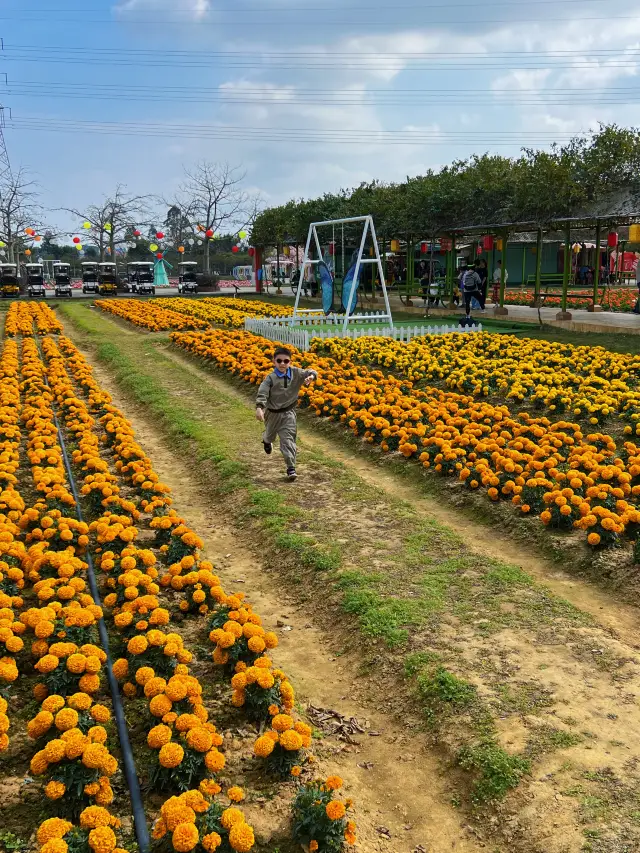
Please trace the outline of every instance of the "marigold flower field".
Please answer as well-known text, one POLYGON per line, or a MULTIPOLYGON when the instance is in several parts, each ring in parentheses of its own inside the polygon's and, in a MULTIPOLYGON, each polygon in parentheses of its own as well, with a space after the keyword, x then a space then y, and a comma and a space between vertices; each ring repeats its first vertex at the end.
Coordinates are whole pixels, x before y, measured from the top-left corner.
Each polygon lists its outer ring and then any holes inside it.
MULTIPOLYGON (((549 528, 579 531, 594 550, 635 541, 640 530, 640 357, 608 352, 598 347, 579 347, 494 334, 481 334, 429 336, 404 344, 378 338, 316 340, 313 353, 293 355, 296 364, 317 368, 321 379, 302 392, 301 406, 347 427, 356 436, 388 453, 398 453, 443 477, 456 478, 464 489, 484 492, 491 502, 509 502, 515 514, 536 517, 549 528)), ((243 331, 212 330, 207 332, 174 332, 171 336, 174 345, 208 361, 245 382, 258 384, 269 369, 273 343, 243 331)))
POLYGON ((95 304, 103 310, 149 331, 206 329, 213 325, 240 328, 244 326, 245 317, 289 316, 294 310, 288 306, 280 306, 258 301, 220 297, 212 298, 192 299, 171 297, 144 301, 135 299, 97 300, 95 304))
POLYGON ((257 839, 242 804, 247 794, 234 780, 223 749, 224 734, 213 720, 193 665, 210 662, 224 677, 218 690, 228 699, 229 712, 257 728, 252 743, 256 771, 299 787, 292 809, 291 836, 313 850, 338 850, 355 842, 355 826, 337 792, 343 783, 337 777, 315 780, 310 727, 296 715, 294 686, 270 656, 279 642, 251 606, 248 591, 227 593, 212 563, 202 557, 202 539, 172 507, 171 489, 161 482, 125 415, 93 376, 92 369, 46 304, 15 302, 7 311, 0 363, 0 770, 24 760, 45 803, 40 824, 22 828, 43 853, 121 853, 132 840, 130 805, 124 791, 119 748, 105 671, 109 664, 96 627, 103 619, 109 633, 114 674, 120 683, 123 703, 137 718, 144 737, 138 747, 137 771, 145 789, 161 799, 145 799, 155 849, 178 851, 250 851, 257 839), (207 655, 186 640, 182 628, 188 624, 201 634, 207 655), (27 724, 12 720, 13 711, 32 701, 36 706, 27 724), (79 519, 62 440, 66 445, 84 520, 79 519), (89 555, 95 565, 101 601, 91 594, 89 555))

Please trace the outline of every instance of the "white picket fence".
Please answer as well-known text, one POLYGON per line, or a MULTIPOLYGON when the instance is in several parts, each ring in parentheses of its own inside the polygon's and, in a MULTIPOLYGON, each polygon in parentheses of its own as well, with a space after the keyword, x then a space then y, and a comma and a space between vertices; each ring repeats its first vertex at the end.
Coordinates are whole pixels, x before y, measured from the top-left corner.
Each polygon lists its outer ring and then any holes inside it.
MULTIPOLYGON (((343 325, 345 315, 333 314, 326 315, 314 309, 298 309, 298 316, 294 319, 293 315, 259 318, 274 326, 291 326, 300 327, 334 325, 343 325)), ((368 323, 388 323, 390 317, 385 312, 380 311, 363 314, 350 315, 349 324, 368 323)))
POLYGON ((365 329, 356 327, 349 327, 345 332, 341 326, 331 329, 324 329, 292 328, 288 326, 276 326, 267 321, 274 318, 245 318, 245 330, 279 343, 293 346, 302 351, 309 351, 311 340, 316 339, 347 338, 354 340, 364 337, 385 337, 395 341, 408 343, 412 338, 427 335, 436 335, 454 333, 469 333, 482 331, 482 324, 477 324, 470 328, 456 325, 397 327, 383 326, 365 329))

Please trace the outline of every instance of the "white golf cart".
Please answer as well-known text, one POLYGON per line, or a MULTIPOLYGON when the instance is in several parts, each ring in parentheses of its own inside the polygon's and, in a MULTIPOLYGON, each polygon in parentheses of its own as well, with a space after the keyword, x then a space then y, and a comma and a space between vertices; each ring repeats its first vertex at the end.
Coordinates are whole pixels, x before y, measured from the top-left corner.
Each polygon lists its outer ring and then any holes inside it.
POLYGON ((12 263, 2 263, 0 266, 0 296, 3 298, 19 297, 19 287, 18 268, 16 264, 12 263))
POLYGON ((71 278, 71 268, 70 264, 57 261, 53 261, 54 292, 56 297, 72 297, 71 278))
POLYGON ((40 263, 30 263, 25 265, 25 269, 27 282, 27 293, 29 297, 34 297, 43 298, 47 295, 44 282, 44 266, 40 263))
POLYGON ((103 262, 98 264, 98 291, 100 295, 117 295, 117 268, 115 263, 111 262, 103 262))
POLYGON ((178 291, 180 294, 187 293, 198 293, 197 276, 197 262, 193 261, 185 261, 178 264, 178 270, 179 276, 178 291))
POLYGON ((155 295, 154 276, 154 263, 146 261, 140 261, 138 262, 130 262, 127 266, 127 281, 126 285, 130 292, 135 293, 143 294, 147 293, 155 295))
POLYGON ((83 294, 92 293, 98 293, 98 263, 93 261, 86 261, 81 263, 82 273, 82 290, 83 294))

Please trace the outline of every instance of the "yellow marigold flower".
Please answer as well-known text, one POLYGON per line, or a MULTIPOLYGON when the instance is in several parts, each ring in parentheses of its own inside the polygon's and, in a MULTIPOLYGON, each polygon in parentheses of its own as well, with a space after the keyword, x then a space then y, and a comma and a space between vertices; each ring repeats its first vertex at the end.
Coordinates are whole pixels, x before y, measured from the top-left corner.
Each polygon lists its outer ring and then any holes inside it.
POLYGON ((80 827, 92 829, 100 827, 108 827, 112 822, 112 817, 105 808, 97 806, 88 806, 80 815, 80 827))
POLYGON ((37 831, 36 837, 39 844, 43 845, 53 839, 62 839, 67 832, 73 828, 73 824, 68 821, 55 817, 46 820, 41 824, 37 831))
POLYGON ((294 721, 291 716, 284 714, 277 714, 272 720, 272 725, 273 729, 279 732, 284 732, 294 728, 294 721))
POLYGON ((184 749, 178 744, 169 742, 162 746, 159 753, 159 761, 162 766, 166 768, 172 768, 178 766, 182 761, 184 757, 184 749))
POLYGON ((239 853, 248 853, 255 843, 255 839, 253 830, 244 820, 241 822, 239 821, 233 824, 229 832, 229 843, 233 850, 239 853))
POLYGON ((64 731, 74 728, 78 725, 79 716, 76 710, 72 708, 63 708, 55 715, 55 723, 57 730, 64 731))
POLYGON ((195 848, 199 841, 199 834, 195 825, 191 823, 182 823, 177 826, 173 832, 172 839, 173 849, 179 853, 187 853, 195 848))
POLYGON ((218 848, 222 842, 221 836, 217 832, 213 832, 204 836, 201 841, 202 847, 209 853, 214 853, 218 848))
POLYGON ((302 769, 300 766, 296 765, 295 766, 291 768, 291 775, 295 777, 299 777, 301 775, 302 769))
POLYGON ((200 782, 199 789, 205 796, 213 797, 221 791, 220 785, 211 779, 205 779, 200 782))
POLYGON ((245 798, 245 794, 242 788, 238 786, 233 786, 227 790, 227 795, 232 802, 241 802, 245 798))
POLYGON ((338 776, 328 776, 324 785, 330 790, 339 790, 343 784, 343 780, 338 776))
POLYGON ((55 781, 50 781, 45 787, 45 794, 47 798, 51 800, 55 800, 59 799, 64 796, 65 790, 66 792, 66 787, 63 783, 55 781))
POLYGON ((233 825, 244 822, 244 816, 241 810, 234 807, 230 807, 223 811, 220 820, 221 824, 225 829, 230 830, 233 825))
POLYGON ((213 744, 213 738, 211 733, 202 727, 194 727, 189 730, 186 737, 187 743, 191 748, 199 752, 208 752, 211 748, 213 744))
POLYGON ((172 732, 169 726, 161 724, 152 728, 148 733, 147 738, 147 742, 150 748, 155 749, 159 749, 166 744, 169 743, 172 737, 172 732))
POLYGON ((210 772, 218 772, 224 768, 226 762, 224 755, 214 748, 205 754, 205 765, 210 772))
POLYGON ((42 704, 42 710, 47 711, 54 714, 65 706, 65 702, 64 698, 58 695, 54 694, 45 699, 42 704))
POLYGON ((279 742, 282 747, 288 751, 295 751, 301 749, 303 744, 302 737, 294 730, 289 730, 280 734, 279 742))
POLYGON ((67 853, 68 849, 68 844, 61 838, 55 838, 44 843, 40 849, 40 853, 67 853))
POLYGON ((345 805, 341 801, 337 800, 333 800, 327 804, 325 811, 330 820, 338 820, 344 817, 346 812, 345 805))
POLYGON ((88 841, 89 846, 97 853, 112 853, 117 843, 115 834, 110 826, 101 826, 91 830, 89 834, 88 841))
POLYGON ((172 703, 170 699, 162 693, 152 698, 149 704, 149 709, 152 715, 158 717, 162 717, 171 711, 172 703))
POLYGON ((257 739, 254 745, 254 754, 259 757, 266 758, 273 752, 275 745, 274 741, 270 738, 264 735, 257 739))
POLYGON ((105 724, 109 722, 111 718, 110 710, 105 706, 100 704, 97 704, 90 708, 90 714, 94 721, 100 724, 105 724))
POLYGON ((319 850, 319 845, 317 841, 315 840, 311 840, 309 844, 309 849, 310 853, 315 853, 319 850))

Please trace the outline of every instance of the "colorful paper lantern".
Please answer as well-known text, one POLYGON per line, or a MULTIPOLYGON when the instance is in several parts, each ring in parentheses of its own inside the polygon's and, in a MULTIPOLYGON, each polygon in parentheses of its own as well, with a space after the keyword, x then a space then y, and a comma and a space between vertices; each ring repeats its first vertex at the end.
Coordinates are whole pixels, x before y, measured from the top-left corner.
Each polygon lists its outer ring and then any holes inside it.
POLYGON ((248 253, 250 257, 254 257, 255 255, 255 248, 253 247, 249 247, 248 252, 248 253))
POLYGON ((156 256, 158 259, 162 259, 163 258, 163 254, 162 252, 158 252, 156 255, 156 256))
POLYGON ((134 237, 138 237, 141 236, 141 232, 137 229, 133 232, 134 237))
POLYGON ((158 245, 156 244, 151 244, 149 247, 150 251, 155 252, 158 250, 158 245))
POLYGON ((444 236, 440 238, 440 248, 441 252, 449 252, 452 248, 452 240, 448 237, 444 236))
POLYGON ((236 245, 232 247, 232 251, 233 253, 237 253, 239 250, 239 246, 236 245))
POLYGON ((162 240, 164 237, 165 236, 163 232, 159 231, 156 233, 156 237, 158 240, 162 240))
POLYGON ((92 227, 90 222, 86 221, 83 223, 83 227, 85 230, 89 230, 92 227))
POLYGON ((0 248, 4 248, 6 245, 6 243, 5 242, 0 240, 0 248))
POLYGON ((30 256, 31 254, 31 250, 26 248, 25 253, 26 256, 30 256))
POLYGON ((482 254, 483 250, 482 246, 478 245, 476 248, 476 255, 478 256, 482 254))
POLYGON ((179 246, 178 248, 178 252, 181 254, 183 254, 185 251, 185 247, 183 246, 179 246))
POLYGON ((42 239, 42 237, 38 235, 37 234, 34 238, 35 243, 36 242, 40 242, 42 239))
POLYGON ((423 254, 427 254, 428 250, 428 242, 423 240, 420 244, 420 253, 423 254))
POLYGON ((502 252, 503 250, 503 240, 502 238, 498 238, 495 242, 495 247, 498 251, 502 252))
POLYGON ((112 230, 112 226, 110 223, 106 223, 104 226, 104 230, 108 232, 109 232, 112 230))
POLYGON ((83 247, 81 243, 77 243, 75 247, 78 251, 80 251, 84 248, 83 247))
POLYGON ((572 246, 572 250, 574 254, 576 254, 580 253, 581 249, 581 248, 580 244, 576 243, 572 246))
POLYGON ((390 247, 391 251, 395 253, 400 251, 400 241, 396 239, 392 239, 391 242, 390 247))
POLYGON ((211 229, 207 229, 205 233, 205 236, 210 239, 214 236, 214 231, 211 229))
POLYGON ((607 245, 609 248, 613 248, 617 247, 618 243, 618 236, 617 232, 609 232, 607 239, 607 245))
POLYGON ((492 235, 487 235, 483 237, 482 242, 483 249, 486 251, 491 251, 494 247, 494 239, 492 235))
POLYGON ((290 248, 288 245, 283 247, 283 253, 285 257, 290 257, 291 251, 290 253, 290 248))
POLYGON ((245 239, 247 236, 247 232, 245 231, 240 231, 239 234, 240 239, 245 239))
POLYGON ((633 243, 640 243, 640 224, 631 224, 629 227, 629 241, 633 243))
POLYGON ((80 243, 81 242, 79 236, 78 238, 77 236, 73 238, 73 243, 76 244, 80 243))

